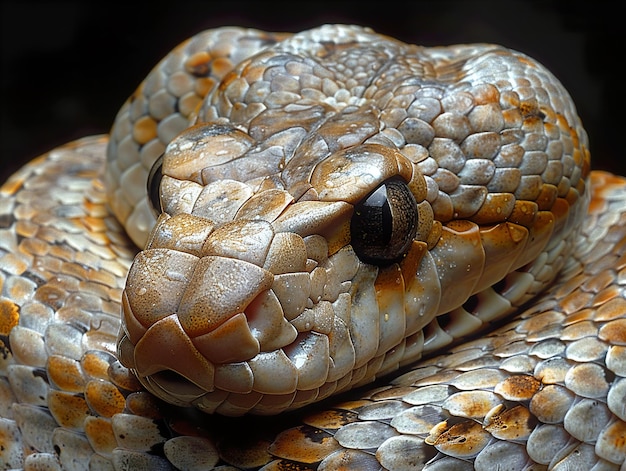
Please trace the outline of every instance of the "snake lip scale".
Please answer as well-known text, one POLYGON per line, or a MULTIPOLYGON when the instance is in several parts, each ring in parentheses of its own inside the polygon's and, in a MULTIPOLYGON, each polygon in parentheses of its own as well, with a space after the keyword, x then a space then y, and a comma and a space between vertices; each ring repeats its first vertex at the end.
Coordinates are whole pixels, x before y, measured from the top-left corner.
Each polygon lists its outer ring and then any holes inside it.
POLYGON ((563 469, 626 470, 626 178, 592 170, 587 136, 569 94, 549 70, 526 55, 491 43, 428 48, 410 45, 355 25, 325 25, 295 34, 226 27, 201 32, 175 48, 153 70, 121 108, 108 135, 87 137, 56 148, 25 165, 0 188, 0 469, 49 470, 203 469, 322 470, 563 469))

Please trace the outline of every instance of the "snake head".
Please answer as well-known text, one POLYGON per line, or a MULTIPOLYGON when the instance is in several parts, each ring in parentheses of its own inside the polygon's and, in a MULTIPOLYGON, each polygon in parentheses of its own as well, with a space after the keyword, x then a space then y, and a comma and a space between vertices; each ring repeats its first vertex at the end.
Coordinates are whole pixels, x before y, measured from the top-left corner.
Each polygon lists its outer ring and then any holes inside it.
POLYGON ((329 26, 296 35, 240 62, 209 94, 198 111, 196 123, 170 142, 153 173, 153 204, 159 217, 146 245, 131 267, 123 297, 123 323, 118 343, 119 357, 156 396, 175 404, 228 415, 269 414, 297 408, 367 382, 472 333, 514 309, 552 280, 566 259, 588 196, 585 191, 589 160, 585 134, 565 92, 554 76, 525 56, 493 45, 466 45, 429 49, 409 46, 360 28, 329 26), (480 310, 464 306, 473 295, 480 310))
POLYGON ((401 277, 399 263, 408 257, 413 266, 437 236, 430 206, 425 200, 427 184, 400 151, 374 142, 339 150, 314 164, 306 184, 296 183, 287 188, 283 177, 284 161, 259 163, 262 170, 249 169, 246 182, 223 177, 228 170, 247 152, 263 154, 264 150, 253 147, 248 135, 225 125, 197 125, 184 132, 169 145, 162 161, 155 164, 154 178, 159 191, 154 203, 161 212, 145 247, 132 264, 123 298, 123 328, 118 345, 120 361, 133 370, 148 389, 168 402, 233 415, 249 412, 268 413, 298 407, 354 385, 366 376, 368 364, 404 338, 406 321, 397 322, 383 343, 369 333, 373 326, 371 313, 386 296, 385 284, 395 284, 401 277), (199 156, 216 154, 220 157, 198 164, 199 156), (379 271, 389 271, 390 277, 379 276, 379 271))

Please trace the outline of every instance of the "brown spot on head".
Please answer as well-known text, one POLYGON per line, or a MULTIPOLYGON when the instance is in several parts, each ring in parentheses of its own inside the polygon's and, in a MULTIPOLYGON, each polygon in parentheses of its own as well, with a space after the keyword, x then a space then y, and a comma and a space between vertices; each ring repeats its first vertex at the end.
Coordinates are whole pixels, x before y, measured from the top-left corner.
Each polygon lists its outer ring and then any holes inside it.
POLYGON ((189 58, 185 64, 185 68, 188 72, 197 77, 201 77, 206 76, 211 72, 210 63, 213 58, 207 51, 199 51, 189 57, 189 58))
POLYGON ((19 309, 18 305, 11 301, 7 299, 0 299, 0 335, 8 336, 13 327, 15 327, 18 323, 20 315, 19 314, 19 309))

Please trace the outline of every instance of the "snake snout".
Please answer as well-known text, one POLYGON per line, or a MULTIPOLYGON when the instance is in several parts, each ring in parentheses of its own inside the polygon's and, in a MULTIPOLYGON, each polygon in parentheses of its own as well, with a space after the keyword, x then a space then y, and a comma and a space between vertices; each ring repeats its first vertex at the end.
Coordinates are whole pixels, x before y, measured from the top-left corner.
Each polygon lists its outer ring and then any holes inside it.
MULTIPOLYGON (((118 342, 119 360, 134 371, 145 387, 164 400, 179 405, 194 405, 206 411, 239 416, 253 407, 262 414, 263 405, 254 405, 264 396, 282 403, 284 408, 310 401, 335 391, 337 381, 349 374, 356 362, 347 325, 350 281, 359 267, 358 259, 350 247, 341 249, 329 257, 328 237, 307 233, 301 218, 287 212, 272 223, 258 219, 238 219, 221 225, 204 218, 184 213, 173 216, 162 214, 145 250, 136 257, 130 270, 123 298, 123 326, 118 342), (231 407, 238 401, 252 402, 241 409, 231 407), (299 229, 304 235, 282 229, 299 229)), ((316 202, 329 221, 337 203, 316 202)))

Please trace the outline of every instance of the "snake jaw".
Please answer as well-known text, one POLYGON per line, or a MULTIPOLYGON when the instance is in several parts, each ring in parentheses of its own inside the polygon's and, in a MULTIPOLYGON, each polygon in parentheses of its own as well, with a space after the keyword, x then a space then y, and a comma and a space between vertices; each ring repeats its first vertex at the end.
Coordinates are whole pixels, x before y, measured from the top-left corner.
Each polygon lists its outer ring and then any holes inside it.
MULTIPOLYGON (((118 344, 120 361, 134 371, 144 386, 166 401, 178 404, 195 404, 203 410, 239 415, 249 410, 240 404, 260 394, 273 401, 279 396, 285 396, 283 408, 299 405, 336 391, 336 382, 350 376, 356 359, 349 329, 348 292, 359 263, 354 252, 344 247, 350 239, 344 237, 352 206, 343 202, 302 201, 294 202, 283 191, 271 187, 248 198, 262 205, 234 203, 245 218, 228 222, 214 221, 203 216, 207 207, 197 201, 223 203, 221 197, 201 197, 211 189, 211 195, 227 194, 219 189, 231 182, 218 181, 207 185, 200 190, 192 213, 162 214, 144 251, 137 256, 131 268, 124 293, 123 328, 118 344), (276 382, 267 380, 277 375, 285 380, 276 382), (228 391, 228 402, 223 396, 228 391)), ((165 175, 163 185, 181 185, 176 179, 165 175)), ((196 182, 182 182, 184 187, 197 188, 196 182)), ((246 185, 234 182, 237 188, 252 190, 246 185)), ((260 413, 264 406, 250 403, 260 413)), ((163 200, 166 208, 175 207, 167 200, 163 200)))

